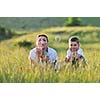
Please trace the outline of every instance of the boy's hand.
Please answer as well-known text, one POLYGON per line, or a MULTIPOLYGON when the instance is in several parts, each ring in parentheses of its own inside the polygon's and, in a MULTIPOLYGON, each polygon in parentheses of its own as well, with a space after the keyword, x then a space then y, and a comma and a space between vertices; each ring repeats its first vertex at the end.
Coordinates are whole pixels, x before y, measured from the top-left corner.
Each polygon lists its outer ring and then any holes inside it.
POLYGON ((78 60, 80 57, 80 56, 77 52, 73 52, 72 55, 71 59, 72 58, 74 58, 78 60))
POLYGON ((65 60, 66 64, 67 63, 70 61, 71 57, 66 57, 65 60))

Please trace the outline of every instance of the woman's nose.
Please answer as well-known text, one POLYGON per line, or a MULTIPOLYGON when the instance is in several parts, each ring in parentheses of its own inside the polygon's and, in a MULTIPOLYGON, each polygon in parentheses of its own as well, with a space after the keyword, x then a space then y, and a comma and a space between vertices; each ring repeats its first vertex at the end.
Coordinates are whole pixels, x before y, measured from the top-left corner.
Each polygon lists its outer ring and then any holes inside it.
POLYGON ((46 43, 42 40, 41 43, 42 44, 46 43))

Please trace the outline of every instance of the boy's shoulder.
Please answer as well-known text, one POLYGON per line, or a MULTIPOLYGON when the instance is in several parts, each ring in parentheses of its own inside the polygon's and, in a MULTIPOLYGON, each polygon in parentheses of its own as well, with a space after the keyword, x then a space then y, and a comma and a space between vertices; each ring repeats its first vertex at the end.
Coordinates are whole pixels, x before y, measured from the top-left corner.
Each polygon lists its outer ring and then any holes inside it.
POLYGON ((78 52, 83 52, 83 50, 84 49, 80 48, 79 47, 78 52))
POLYGON ((69 50, 68 48, 67 52, 71 52, 70 48, 69 50))

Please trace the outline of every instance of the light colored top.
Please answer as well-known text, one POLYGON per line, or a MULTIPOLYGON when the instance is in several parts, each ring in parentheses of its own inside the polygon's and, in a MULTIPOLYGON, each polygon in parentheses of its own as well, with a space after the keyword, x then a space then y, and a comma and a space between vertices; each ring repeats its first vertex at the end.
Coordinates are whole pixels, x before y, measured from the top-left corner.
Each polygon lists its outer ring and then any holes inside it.
MULTIPOLYGON (((77 53, 85 58, 83 51, 80 47, 77 51, 77 53)), ((67 57, 68 59, 68 57, 72 56, 72 51, 69 49, 68 49, 66 58, 67 57)))
MULTIPOLYGON (((48 51, 47 49, 46 54, 48 56, 51 63, 52 63, 58 60, 57 53, 53 48, 48 47, 48 51)), ((34 61, 35 59, 36 61, 36 48, 34 48, 30 51, 29 58, 34 61)))

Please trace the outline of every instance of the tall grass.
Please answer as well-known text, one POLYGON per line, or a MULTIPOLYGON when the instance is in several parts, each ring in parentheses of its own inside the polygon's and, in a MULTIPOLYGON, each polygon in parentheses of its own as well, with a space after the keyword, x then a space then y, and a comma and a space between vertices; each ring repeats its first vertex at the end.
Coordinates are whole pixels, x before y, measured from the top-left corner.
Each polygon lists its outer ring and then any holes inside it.
POLYGON ((44 66, 47 68, 43 68, 38 64, 36 62, 35 67, 36 68, 31 68, 29 63, 28 56, 28 51, 26 49, 22 48, 10 49, 6 47, 2 46, 4 47, 0 47, 0 56, 1 54, 0 63, 0 82, 22 82, 20 83, 27 82, 41 82, 39 83, 48 82, 62 82, 60 83, 67 82, 100 82, 100 60, 97 58, 100 58, 100 55, 96 49, 93 49, 91 52, 86 49, 84 49, 86 56, 86 57, 88 60, 88 65, 84 67, 86 68, 80 67, 76 69, 73 69, 71 65, 69 63, 69 65, 64 62, 64 58, 66 53, 60 52, 58 53, 60 64, 60 68, 59 70, 55 72, 56 71, 52 68, 50 68, 50 65, 44 66))

